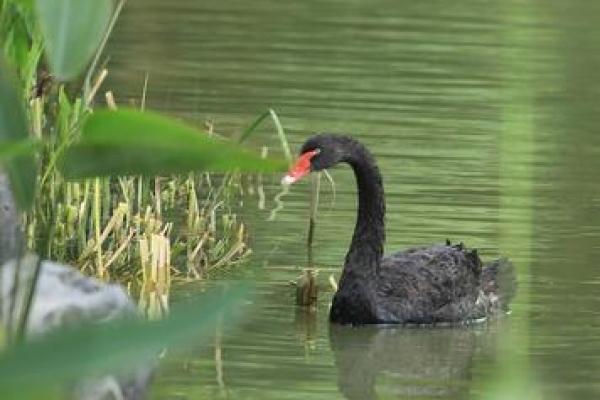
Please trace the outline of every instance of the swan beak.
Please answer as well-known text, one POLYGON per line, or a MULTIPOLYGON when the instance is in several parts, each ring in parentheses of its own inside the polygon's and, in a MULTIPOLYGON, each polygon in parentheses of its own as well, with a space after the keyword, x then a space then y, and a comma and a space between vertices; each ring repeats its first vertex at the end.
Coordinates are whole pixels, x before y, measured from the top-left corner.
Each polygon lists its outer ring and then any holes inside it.
POLYGON ((311 172, 311 158, 320 152, 317 150, 312 150, 301 154, 295 163, 290 169, 287 174, 282 178, 281 185, 290 185, 298 181, 302 178, 307 175, 311 172))

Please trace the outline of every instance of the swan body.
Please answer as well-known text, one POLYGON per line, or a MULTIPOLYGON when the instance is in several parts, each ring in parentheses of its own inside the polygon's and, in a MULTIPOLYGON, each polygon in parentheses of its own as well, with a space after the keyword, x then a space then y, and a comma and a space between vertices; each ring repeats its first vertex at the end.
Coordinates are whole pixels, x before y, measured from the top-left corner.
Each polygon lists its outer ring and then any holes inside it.
POLYGON ((299 159, 283 181, 289 184, 295 182, 310 172, 331 167, 341 162, 349 164, 354 171, 358 188, 358 208, 356 224, 351 244, 347 254, 337 291, 334 296, 330 313, 330 321, 343 324, 381 324, 390 323, 413 324, 466 323, 506 311, 514 288, 514 274, 511 263, 505 259, 496 260, 484 266, 476 250, 468 250, 463 244, 453 245, 448 241, 444 244, 410 249, 383 257, 385 202, 381 175, 372 154, 359 142, 348 136, 329 134, 319 134, 308 139, 303 145, 299 159))
POLYGON ((461 245, 447 244, 413 248, 384 257, 379 271, 374 280, 366 282, 350 278, 348 283, 340 284, 333 300, 330 316, 331 322, 358 324, 382 323, 430 324, 472 322, 507 310, 507 300, 504 293, 499 293, 500 285, 496 280, 501 275, 511 274, 512 265, 505 259, 497 260, 483 267, 476 250, 469 251, 461 245))

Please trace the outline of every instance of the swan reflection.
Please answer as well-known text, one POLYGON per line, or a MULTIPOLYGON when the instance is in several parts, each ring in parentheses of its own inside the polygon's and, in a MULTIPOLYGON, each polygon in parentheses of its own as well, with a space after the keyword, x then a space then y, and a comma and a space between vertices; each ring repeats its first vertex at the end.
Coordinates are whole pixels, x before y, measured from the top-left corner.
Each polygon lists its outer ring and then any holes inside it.
POLYGON ((469 390, 469 383, 474 354, 484 348, 492 348, 495 330, 468 327, 428 328, 383 327, 367 326, 355 328, 346 326, 330 325, 330 340, 338 373, 338 386, 343 395, 349 399, 378 399, 376 388, 378 380, 385 381, 386 392, 392 390, 394 396, 400 396, 426 398, 465 398, 469 390))

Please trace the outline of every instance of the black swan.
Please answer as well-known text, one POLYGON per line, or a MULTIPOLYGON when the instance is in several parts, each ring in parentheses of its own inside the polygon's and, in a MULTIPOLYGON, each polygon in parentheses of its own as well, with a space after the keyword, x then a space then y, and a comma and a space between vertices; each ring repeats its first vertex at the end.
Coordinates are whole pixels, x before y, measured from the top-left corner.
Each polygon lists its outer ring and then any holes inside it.
POLYGON ((348 163, 353 169, 358 188, 358 210, 356 224, 350 247, 346 256, 342 274, 330 309, 330 321, 343 324, 379 324, 392 323, 409 324, 466 323, 505 312, 513 292, 515 280, 511 262, 505 259, 495 260, 484 267, 476 250, 469 251, 461 244, 453 245, 448 241, 443 245, 414 248, 383 257, 385 204, 382 178, 373 156, 360 142, 348 136, 329 134, 317 134, 306 141, 302 146, 299 158, 281 182, 290 185, 311 172, 329 168, 341 162, 348 163))

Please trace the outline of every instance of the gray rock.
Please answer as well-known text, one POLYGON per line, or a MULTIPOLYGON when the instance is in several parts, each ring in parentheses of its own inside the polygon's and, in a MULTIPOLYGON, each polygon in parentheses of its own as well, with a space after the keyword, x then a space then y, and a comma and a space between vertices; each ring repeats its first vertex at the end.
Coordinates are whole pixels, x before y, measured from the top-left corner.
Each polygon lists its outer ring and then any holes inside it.
MULTIPOLYGON (((29 315, 27 327, 27 337, 34 337, 59 328, 76 326, 86 322, 100 322, 112 320, 119 317, 132 316, 138 315, 135 306, 123 289, 119 285, 106 283, 83 275, 80 271, 72 267, 49 261, 42 261, 38 280, 29 315)), ((37 256, 28 255, 22 259, 19 267, 17 293, 13 315, 18 315, 23 307, 27 296, 27 288, 32 278, 37 261, 37 256)), ((3 320, 7 322, 15 273, 16 260, 12 260, 4 264, 1 271, 2 297, 2 312, 3 320)))
MULTIPOLYGON (((96 279, 84 276, 80 271, 72 267, 49 261, 42 261, 27 323, 26 339, 36 338, 59 328, 72 327, 88 322, 98 323, 124 317, 138 317, 136 307, 120 285, 105 283, 96 279)), ((124 376, 107 375, 99 378, 82 380, 74 385, 72 395, 78 399, 93 400, 124 399, 135 400, 143 398, 152 376, 153 366, 144 366, 124 376)), ((33 276, 37 262, 37 256, 29 255, 22 259, 18 266, 15 259, 4 264, 0 270, 1 285, 0 290, 2 320, 5 325, 12 319, 12 327, 16 326, 17 317, 25 306, 29 284, 33 276), (17 287, 14 286, 16 266, 18 269, 17 287), (12 304, 13 313, 9 312, 12 304), (10 300, 13 295, 15 301, 10 300)))

